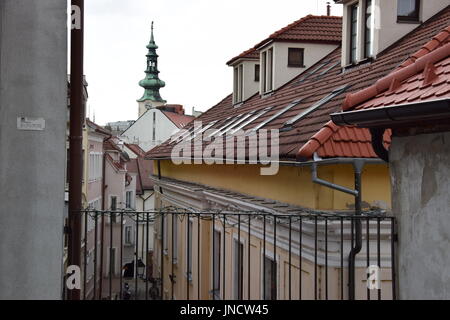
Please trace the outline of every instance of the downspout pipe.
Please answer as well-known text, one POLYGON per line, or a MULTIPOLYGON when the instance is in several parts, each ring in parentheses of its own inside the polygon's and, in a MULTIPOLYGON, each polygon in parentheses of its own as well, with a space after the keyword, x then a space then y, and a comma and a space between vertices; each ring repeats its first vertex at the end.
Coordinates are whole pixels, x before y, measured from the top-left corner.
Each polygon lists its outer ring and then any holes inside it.
MULTIPOLYGON (((68 265, 81 267, 81 221, 82 199, 82 184, 83 170, 82 147, 82 130, 84 119, 84 111, 83 92, 84 88, 83 69, 83 54, 84 50, 83 46, 84 38, 84 0, 72 0, 71 4, 79 8, 80 29, 72 28, 71 33, 71 50, 70 55, 71 59, 70 72, 70 118, 69 151, 69 206, 68 211, 69 221, 68 236, 69 240, 68 247, 68 265)), ((67 291, 67 296, 68 300, 80 300, 81 296, 81 289, 73 289, 67 291)))
MULTIPOLYGON (((353 190, 318 178, 318 170, 317 168, 320 161, 312 163, 311 167, 312 169, 312 181, 317 184, 348 194, 353 195, 355 199, 355 216, 360 216, 362 213, 362 197, 361 193, 362 187, 362 172, 366 162, 374 162, 373 160, 361 159, 351 159, 350 162, 345 160, 341 161, 338 160, 333 162, 333 164, 348 163, 352 163, 354 168, 355 189, 353 190)), ((355 300, 355 261, 356 255, 362 250, 362 231, 361 220, 358 218, 352 220, 351 226, 354 231, 355 241, 354 245, 351 249, 348 259, 349 265, 349 279, 348 288, 349 300, 355 300)), ((324 164, 330 164, 328 161, 324 164)))
MULTIPOLYGON (((361 219, 357 218, 352 220, 351 226, 355 234, 355 246, 351 250, 349 256, 349 300, 355 300, 355 259, 357 254, 361 252, 362 246, 362 226, 361 219)), ((361 160, 357 160, 354 164, 355 176, 355 189, 357 190, 357 194, 355 196, 355 216, 361 216, 362 212, 362 196, 361 192, 362 186, 362 171, 364 167, 365 163, 361 160)))
POLYGON ((383 140, 384 134, 386 129, 380 128, 371 128, 370 131, 372 138, 372 146, 374 151, 380 159, 381 159, 386 162, 389 162, 389 155, 388 151, 384 146, 384 138, 383 140))
POLYGON ((312 164, 312 181, 317 184, 336 190, 352 195, 356 197, 358 195, 358 191, 347 188, 343 186, 338 185, 322 179, 318 178, 318 166, 317 162, 316 162, 312 164))
MULTIPOLYGON (((99 295, 99 299, 103 298, 102 297, 103 285, 103 274, 104 260, 103 256, 104 248, 104 240, 105 228, 104 213, 101 214, 101 228, 100 235, 101 239, 100 246, 100 272, 99 295)), ((106 157, 107 153, 106 150, 103 150, 102 165, 102 186, 101 190, 102 194, 102 201, 101 208, 102 212, 104 212, 106 208, 106 198, 105 200, 106 192, 106 157)), ((104 139, 105 143, 111 136, 104 139)))

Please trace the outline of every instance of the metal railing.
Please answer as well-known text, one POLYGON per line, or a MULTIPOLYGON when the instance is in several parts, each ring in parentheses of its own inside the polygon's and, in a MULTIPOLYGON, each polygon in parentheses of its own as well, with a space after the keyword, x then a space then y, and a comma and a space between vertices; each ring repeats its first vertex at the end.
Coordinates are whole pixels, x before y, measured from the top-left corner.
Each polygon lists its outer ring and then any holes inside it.
POLYGON ((195 212, 173 208, 167 208, 159 210, 146 212, 118 211, 114 212, 82 211, 84 246, 82 250, 82 299, 195 300, 277 300, 297 300, 396 299, 396 223, 394 218, 381 214, 365 214, 357 216, 351 214, 303 213, 281 214, 261 212, 237 212, 219 211, 195 212))

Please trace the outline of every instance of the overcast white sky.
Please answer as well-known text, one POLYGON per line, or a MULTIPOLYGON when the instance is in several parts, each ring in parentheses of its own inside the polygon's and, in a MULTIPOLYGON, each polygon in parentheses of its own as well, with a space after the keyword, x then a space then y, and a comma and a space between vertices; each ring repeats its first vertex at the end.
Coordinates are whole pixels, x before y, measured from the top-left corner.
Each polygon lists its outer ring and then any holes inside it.
MULTIPOLYGON (((308 14, 326 14, 326 0, 145 0, 90 0, 86 2, 85 31, 85 72, 89 85, 89 105, 91 118, 94 112, 96 122, 103 125, 107 122, 123 120, 133 120, 137 118, 137 100, 143 95, 143 89, 137 84, 145 75, 147 43, 149 42, 151 21, 155 20, 155 39, 158 46, 160 78, 166 82, 166 87, 161 90, 161 96, 171 104, 183 104, 190 115, 193 106, 198 110, 205 111, 217 103, 232 91, 231 69, 225 64, 228 60, 254 45, 282 27, 308 14)), ((341 5, 332 5, 332 15, 342 15, 341 5)))

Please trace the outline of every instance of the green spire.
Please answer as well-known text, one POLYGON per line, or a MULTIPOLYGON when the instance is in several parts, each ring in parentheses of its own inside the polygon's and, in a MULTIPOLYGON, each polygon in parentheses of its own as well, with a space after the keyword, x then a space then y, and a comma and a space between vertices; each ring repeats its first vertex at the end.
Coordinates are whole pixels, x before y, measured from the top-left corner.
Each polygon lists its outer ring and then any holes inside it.
POLYGON ((151 38, 149 44, 147 45, 148 53, 146 56, 147 58, 147 62, 146 77, 138 83, 139 85, 145 89, 144 96, 137 102, 141 102, 149 100, 166 103, 167 102, 160 97, 159 89, 165 87, 165 82, 159 79, 159 73, 157 65, 158 63, 158 56, 156 52, 157 46, 154 39, 153 28, 153 23, 152 21, 151 32, 151 38))

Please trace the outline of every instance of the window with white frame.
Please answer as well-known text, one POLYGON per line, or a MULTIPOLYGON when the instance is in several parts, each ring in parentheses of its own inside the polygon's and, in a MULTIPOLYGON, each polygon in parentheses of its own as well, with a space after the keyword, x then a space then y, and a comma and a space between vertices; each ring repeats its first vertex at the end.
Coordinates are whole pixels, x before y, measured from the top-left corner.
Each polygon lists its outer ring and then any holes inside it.
POLYGON ((133 237, 132 226, 126 226, 125 229, 125 244, 128 245, 133 245, 133 237))
POLYGON ((271 48, 264 51, 262 52, 261 57, 261 71, 262 75, 261 80, 262 80, 261 84, 262 94, 268 93, 272 91, 273 89, 273 69, 274 63, 273 61, 274 57, 274 53, 273 48, 271 48))
MULTIPOLYGON (((101 208, 101 199, 97 199, 89 203, 89 209, 94 211, 96 210, 100 210, 101 208)), ((91 230, 95 229, 95 218, 94 213, 88 215, 88 232, 93 231, 91 230)))
POLYGON ((237 65, 239 66, 234 67, 234 88, 233 99, 234 105, 243 101, 244 80, 244 68, 243 64, 237 65))
POLYGON ((98 180, 102 178, 102 162, 103 156, 102 158, 102 153, 95 152, 91 152, 89 155, 89 167, 88 178, 90 182, 98 180))
POLYGON ((349 47, 350 51, 349 60, 350 63, 356 63, 358 58, 357 56, 358 50, 358 13, 359 3, 355 3, 349 7, 350 30, 349 33, 350 40, 349 47))
POLYGON ((133 206, 133 191, 127 191, 126 194, 126 207, 127 209, 131 209, 133 206))
POLYGON ((373 54, 373 39, 374 21, 373 8, 372 4, 372 0, 365 0, 365 14, 364 35, 364 42, 365 40, 364 49, 364 58, 368 58, 372 56, 373 54))
POLYGON ((273 48, 271 48, 266 51, 263 54, 262 69, 263 67, 263 93, 267 93, 272 91, 273 89, 273 48))

